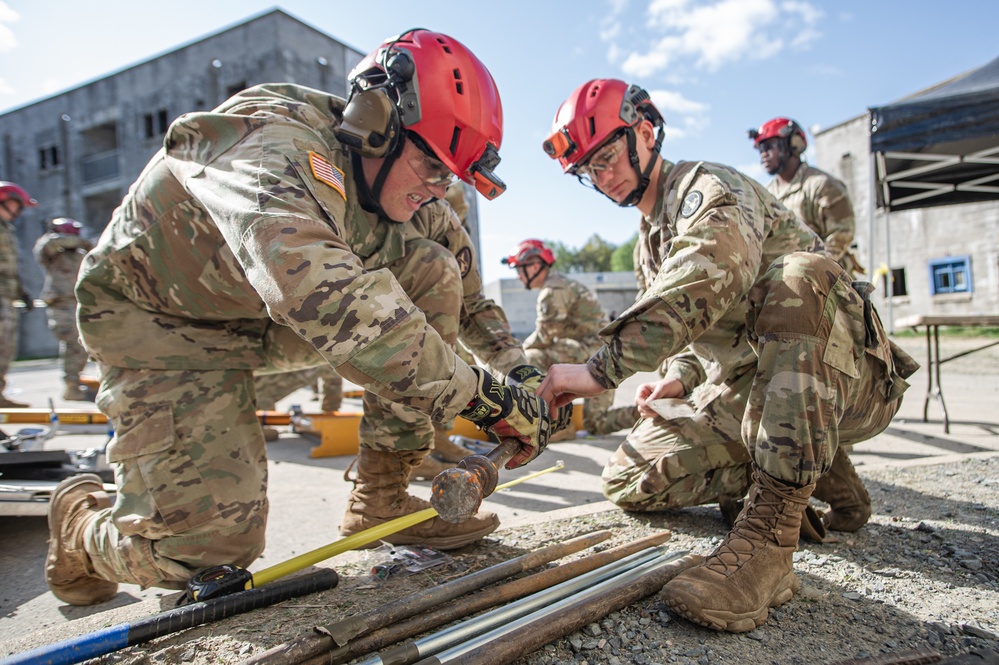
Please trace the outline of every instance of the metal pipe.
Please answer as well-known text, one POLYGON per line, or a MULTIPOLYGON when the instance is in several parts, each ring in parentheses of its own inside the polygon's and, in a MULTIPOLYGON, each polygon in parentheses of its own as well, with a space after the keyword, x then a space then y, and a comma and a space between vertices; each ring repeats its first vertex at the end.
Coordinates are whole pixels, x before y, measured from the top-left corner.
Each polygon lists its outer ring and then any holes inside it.
POLYGON ((383 627, 332 651, 305 661, 300 665, 337 665, 362 655, 371 653, 410 637, 421 634, 503 603, 508 603, 600 567, 634 553, 667 542, 671 536, 670 531, 664 531, 631 542, 535 573, 526 577, 501 584, 435 608, 405 621, 383 627))
POLYGON ((405 665, 431 654, 437 653, 453 645, 498 626, 507 625, 540 608, 553 607, 583 590, 589 588, 602 588, 605 584, 668 555, 662 545, 644 550, 567 581, 481 615, 424 638, 394 647, 370 659, 363 661, 358 665, 405 665))
POLYGON ((599 531, 547 547, 495 565, 430 589, 417 592, 376 609, 317 629, 317 633, 306 635, 253 656, 245 661, 243 665, 292 665, 347 644, 349 640, 392 622, 403 619, 498 581, 579 551, 610 538, 610 531, 599 531))
POLYGON ((665 583, 683 571, 701 562, 700 556, 688 556, 682 552, 673 557, 667 556, 626 572, 589 589, 479 636, 475 639, 420 661, 415 665, 442 665, 446 663, 474 663, 478 665, 506 665, 552 641, 565 636, 607 615, 660 590, 665 583))

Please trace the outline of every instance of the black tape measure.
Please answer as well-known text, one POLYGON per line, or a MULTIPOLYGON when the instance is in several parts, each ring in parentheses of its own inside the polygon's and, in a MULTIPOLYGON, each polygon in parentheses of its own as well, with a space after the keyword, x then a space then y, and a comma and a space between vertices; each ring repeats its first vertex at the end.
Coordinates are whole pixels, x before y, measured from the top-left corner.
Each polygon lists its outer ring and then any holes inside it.
POLYGON ((253 588, 253 581, 252 574, 244 568, 229 564, 223 564, 204 569, 195 574, 188 583, 186 591, 177 604, 181 605, 208 600, 248 589, 253 588))

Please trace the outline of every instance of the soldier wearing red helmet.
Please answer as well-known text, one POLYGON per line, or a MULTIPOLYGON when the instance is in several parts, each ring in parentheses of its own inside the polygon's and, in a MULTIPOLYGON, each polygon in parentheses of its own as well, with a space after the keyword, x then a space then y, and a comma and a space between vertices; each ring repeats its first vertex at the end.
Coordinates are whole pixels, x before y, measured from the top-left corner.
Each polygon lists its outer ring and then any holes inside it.
POLYGON ((760 153, 761 163, 767 172, 774 177, 766 187, 773 194, 823 240, 827 253, 851 274, 864 273, 863 269, 851 251, 855 230, 854 210, 845 184, 831 175, 806 163, 802 156, 807 147, 806 133, 794 120, 778 117, 768 121, 756 129, 749 130, 748 135, 760 153))
MULTIPOLYGON (((552 250, 539 239, 529 239, 521 242, 502 262, 516 270, 519 279, 526 289, 538 289, 535 329, 525 340, 523 345, 530 364, 544 370, 557 363, 583 362, 602 345, 597 333, 608 323, 608 318, 594 293, 584 285, 554 269, 556 258, 552 250)), ((606 434, 632 427, 638 418, 636 406, 613 408, 615 391, 611 390, 584 401, 583 426, 591 434, 606 434)), ((567 430, 566 438, 575 434, 567 430)))
POLYGON ((9 399, 3 394, 6 389, 6 374, 16 355, 18 346, 20 317, 17 305, 19 300, 26 311, 33 309, 33 300, 24 287, 20 276, 17 244, 14 228, 15 221, 25 208, 35 207, 39 204, 20 186, 10 181, 0 181, 0 408, 27 408, 28 404, 9 399))
MULTIPOLYGON (((46 575, 50 589, 66 603, 88 605, 113 597, 119 581, 149 586, 181 588, 196 570, 217 564, 249 565, 263 550, 267 516, 267 458, 263 433, 255 414, 254 375, 327 365, 366 390, 354 487, 339 529, 345 536, 430 506, 407 492, 409 471, 431 451, 435 421, 445 422, 461 414, 502 438, 520 439, 523 448, 508 464, 518 466, 542 453, 553 425, 546 404, 520 384, 501 382, 462 361, 453 351, 458 335, 488 365, 504 373, 527 361, 500 308, 484 297, 471 239, 444 199, 448 185, 460 179, 491 199, 504 190, 495 170, 502 138, 502 107, 494 80, 482 62, 463 44, 446 34, 414 28, 384 42, 351 71, 349 99, 293 84, 262 84, 238 93, 212 111, 187 113, 173 122, 160 149, 131 188, 81 269, 78 287, 80 337, 102 371, 98 403, 115 428, 106 456, 115 467, 118 498, 113 508, 105 503, 97 476, 78 476, 59 485, 49 506, 50 544, 46 575)), ((472 543, 498 528, 498 517, 484 512, 459 525, 433 519, 385 537, 391 542, 449 549, 472 543)))
POLYGON ((618 204, 631 203, 641 211, 638 254, 646 286, 638 301, 599 333, 604 344, 583 364, 554 365, 537 391, 554 407, 578 397, 593 397, 639 371, 653 371, 669 360, 664 379, 640 387, 636 399, 643 417, 604 469, 604 494, 628 510, 656 510, 747 497, 729 533, 712 554, 665 585, 660 595, 673 611, 710 629, 749 632, 765 620, 770 608, 790 600, 798 585, 792 562, 811 494, 830 502, 824 525, 833 530, 858 530, 870 516, 870 498, 840 445, 865 440, 886 428, 917 364, 890 343, 870 302, 871 285, 856 281, 822 252, 821 241, 757 182, 727 166, 705 162, 670 163, 659 154, 656 116, 645 92, 627 84, 599 80, 580 86, 559 109, 545 152, 559 159, 564 171, 585 180, 618 204))

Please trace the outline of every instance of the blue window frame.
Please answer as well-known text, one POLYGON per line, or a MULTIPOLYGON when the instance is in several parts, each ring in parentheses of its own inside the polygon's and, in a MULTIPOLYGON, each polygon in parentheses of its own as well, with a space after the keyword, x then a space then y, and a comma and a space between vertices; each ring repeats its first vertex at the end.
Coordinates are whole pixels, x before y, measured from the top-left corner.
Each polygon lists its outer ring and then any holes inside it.
POLYGON ((930 280, 930 289, 932 295, 951 293, 969 293, 973 290, 972 286, 970 256, 961 256, 929 261, 930 280))

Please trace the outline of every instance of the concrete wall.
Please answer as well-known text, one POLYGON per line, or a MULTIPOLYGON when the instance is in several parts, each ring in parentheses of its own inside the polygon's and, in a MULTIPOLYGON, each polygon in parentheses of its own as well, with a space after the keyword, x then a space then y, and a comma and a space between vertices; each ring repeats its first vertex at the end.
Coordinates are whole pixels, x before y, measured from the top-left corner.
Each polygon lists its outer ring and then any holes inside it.
MULTIPOLYGON (((518 339, 523 340, 535 329, 538 290, 526 290, 517 278, 508 278, 486 284, 484 288, 485 295, 499 304, 507 315, 513 332, 518 339)), ((583 284, 595 293, 602 307, 611 318, 621 313, 633 304, 637 291, 634 274, 630 272, 602 272, 598 273, 572 273, 567 276, 583 284)))
POLYGON ((888 268, 904 270, 906 295, 888 297, 885 280, 879 273, 876 277, 877 306, 886 327, 892 327, 895 320, 912 315, 955 314, 999 314, 999 201, 934 207, 890 213, 871 209, 872 181, 867 118, 866 114, 815 134, 816 166, 837 176, 847 184, 853 200, 857 219, 857 256, 871 274, 888 268), (972 278, 971 293, 931 294, 930 261, 959 256, 970 256, 972 278))
MULTIPOLYGON (((162 144, 164 124, 189 111, 211 109, 244 87, 267 82, 292 82, 347 95, 346 75, 365 54, 278 10, 272 10, 232 27, 72 89, 0 115, 0 179, 17 182, 41 203, 38 208, 27 210, 17 222, 22 277, 30 293, 38 295, 45 275, 30 253, 35 241, 44 231, 45 222, 54 217, 71 217, 84 224, 84 237, 98 238, 130 185, 162 144), (57 149, 59 163, 52 165, 50 151, 43 169, 39 151, 57 149), (150 120, 153 132, 147 136, 150 120)), ((43 310, 22 317, 19 358, 52 357, 58 353, 58 344, 48 331, 43 310)), ((477 225, 474 197, 470 202, 469 224, 477 225)))

